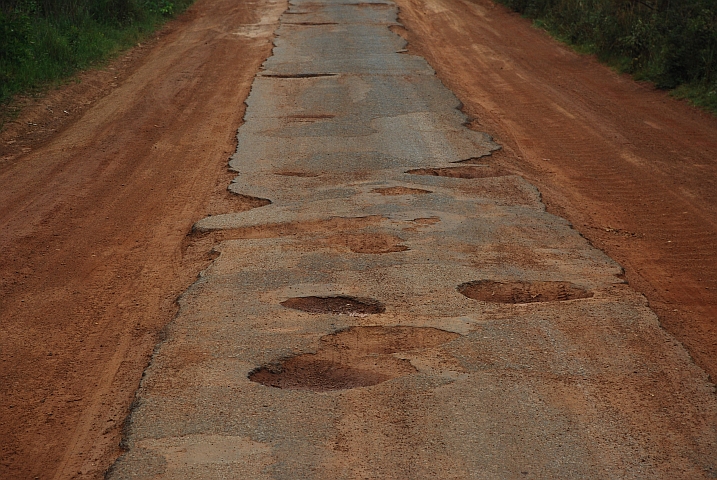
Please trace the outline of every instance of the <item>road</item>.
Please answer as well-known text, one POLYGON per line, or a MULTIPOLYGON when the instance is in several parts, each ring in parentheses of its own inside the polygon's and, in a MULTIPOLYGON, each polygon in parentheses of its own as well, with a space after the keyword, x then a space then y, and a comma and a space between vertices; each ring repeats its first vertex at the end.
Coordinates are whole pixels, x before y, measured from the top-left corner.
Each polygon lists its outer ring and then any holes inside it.
POLYGON ((126 451, 112 468, 109 478, 497 478, 696 477, 709 475, 717 458, 714 446, 717 408, 712 385, 678 342, 663 330, 643 298, 622 280, 623 268, 586 242, 565 220, 546 212, 538 191, 521 177, 504 172, 490 157, 500 147, 487 134, 467 128, 458 99, 443 86, 423 58, 405 53, 406 41, 391 31, 399 11, 393 2, 294 1, 281 18, 273 53, 253 82, 236 152, 228 164, 237 173, 228 190, 257 202, 256 209, 209 216, 194 224, 196 233, 217 234, 217 257, 180 299, 180 308, 143 377, 126 429, 126 451))
POLYGON ((73 85, 23 115, 34 125, 8 128, 0 179, 3 185, 3 322, 2 475, 11 478, 99 477, 117 458, 121 425, 154 346, 162 338, 137 394, 123 444, 128 450, 111 471, 114 478, 141 474, 303 477, 650 476, 692 478, 710 475, 715 467, 712 324, 714 268, 714 120, 559 46, 518 18, 486 2, 399 2, 400 15, 392 2, 293 4, 244 4, 201 1, 154 42, 89 79, 100 85, 94 93, 73 85), (60 114, 62 102, 87 106, 71 120, 60 114), (243 116, 231 175, 223 171, 243 116), (181 294, 178 316, 172 301, 181 294))

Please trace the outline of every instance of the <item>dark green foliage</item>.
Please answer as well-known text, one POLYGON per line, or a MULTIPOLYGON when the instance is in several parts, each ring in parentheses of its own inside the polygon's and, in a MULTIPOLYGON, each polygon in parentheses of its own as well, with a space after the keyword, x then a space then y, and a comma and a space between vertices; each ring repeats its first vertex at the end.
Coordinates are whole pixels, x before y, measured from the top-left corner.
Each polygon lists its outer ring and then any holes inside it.
POLYGON ((133 44, 144 35, 152 31, 168 17, 185 9, 193 0, 0 0, 0 102, 6 101, 16 93, 67 77, 79 69, 85 68, 112 55, 121 49, 133 44))
POLYGON ((702 96, 710 97, 717 88, 717 0, 499 0, 504 4, 529 17, 535 19, 558 38, 597 54, 601 58, 642 79, 653 81, 658 87, 672 89, 682 85, 688 85, 681 90, 685 96, 687 91, 700 91, 702 96))

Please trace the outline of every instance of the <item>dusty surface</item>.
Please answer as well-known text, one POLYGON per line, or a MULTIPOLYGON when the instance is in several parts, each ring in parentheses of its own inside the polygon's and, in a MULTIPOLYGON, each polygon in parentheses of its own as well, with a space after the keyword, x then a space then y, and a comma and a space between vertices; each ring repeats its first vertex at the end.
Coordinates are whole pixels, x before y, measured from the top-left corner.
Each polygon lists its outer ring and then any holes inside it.
MULTIPOLYGON (((192 222, 206 215, 268 205, 266 190, 229 198, 224 189, 233 175, 224 174, 253 74, 270 51, 271 16, 284 8, 265 4, 200 1, 179 21, 105 70, 86 74, 80 84, 68 86, 35 103, 1 133, 0 158, 0 324, 0 478, 99 478, 119 452, 120 426, 161 328, 174 316, 176 299, 210 258, 213 241, 311 237, 302 248, 365 256, 410 255, 418 237, 446 221, 434 212, 419 212, 392 232, 383 231, 384 217, 281 219, 276 224, 236 225, 226 230, 200 229, 186 241, 192 222)), ((717 276, 715 221, 717 121, 559 46, 520 18, 489 2, 398 0, 405 28, 393 24, 390 30, 410 38, 409 50, 423 55, 474 118, 470 126, 493 135, 504 148, 489 158, 459 158, 456 165, 422 167, 422 175, 454 178, 453 193, 488 198, 498 206, 539 206, 534 190, 507 174, 518 173, 539 187, 548 209, 570 219, 584 236, 622 264, 633 287, 646 294, 664 326, 684 343, 699 365, 717 376, 715 332, 717 276), (490 165, 491 173, 468 167, 464 164, 490 165)), ((552 419, 558 428, 547 444, 567 464, 584 445, 596 443, 600 452, 583 470, 606 461, 616 476, 647 462, 647 468, 683 478, 714 474, 714 462, 684 463, 685 451, 704 460, 717 449, 698 440, 714 434, 707 406, 692 410, 694 400, 711 395, 694 383, 699 374, 673 339, 660 333, 637 296, 630 317, 648 319, 628 325, 569 305, 593 300, 558 302, 567 311, 562 322, 546 325, 542 305, 491 307, 479 349, 464 341, 395 359, 412 367, 391 381, 315 404, 318 426, 332 423, 331 442, 339 456, 321 467, 327 478, 339 469, 364 477, 393 466, 417 476, 464 476, 472 468, 455 460, 468 448, 485 453, 487 477, 503 474, 504 458, 525 455, 526 440, 546 437, 537 420, 552 419), (439 439, 441 424, 460 427, 476 423, 486 439, 495 431, 509 432, 493 445, 462 443, 426 446, 421 443, 420 426, 439 439), (621 449, 593 425, 606 418, 637 432, 624 464, 615 464, 621 449), (485 375, 466 391, 426 390, 421 382, 432 375, 452 377, 478 369, 485 375), (598 385, 562 375, 566 354, 582 365, 602 363, 598 385), (548 370, 550 381, 535 382, 519 372, 498 376, 498 368, 530 365, 548 370), (554 351, 553 328, 587 348, 554 351), (438 424, 426 423, 427 404, 448 406, 438 424), (628 376, 615 359, 626 350, 636 352, 628 376), (385 389, 395 380, 409 386, 377 398, 370 388, 385 389), (456 403, 471 390, 480 392, 480 402, 456 403), (435 453, 428 463, 420 463, 423 446, 435 453), (391 456, 400 444, 416 454, 391 456), (527 410, 535 421, 523 424, 516 419, 527 410), (417 384, 411 369, 423 372, 417 384)), ((197 433, 138 442, 146 451, 162 451, 170 473, 197 462, 225 462, 243 466, 240 477, 261 477, 276 461, 271 445, 260 438, 197 433)), ((533 270, 565 261, 565 255, 546 243, 538 250, 522 241, 458 246, 466 266, 496 268, 509 264, 533 270)), ((377 187, 370 191, 396 203, 444 191, 406 177, 401 184, 377 187)), ((339 325, 327 320, 306 339, 281 351, 307 359, 339 325)), ((232 412, 227 422, 259 418, 297 420, 262 402, 255 410, 232 412)), ((315 182, 324 173, 297 163, 276 168, 271 175, 315 182)), ((336 117, 329 111, 287 114, 286 124, 301 129, 336 117)), ((172 369, 206 361, 212 349, 177 349, 172 369)), ((536 232, 526 225, 511 225, 498 232, 502 239, 531 238, 536 232)), ((275 79, 330 78, 330 72, 307 74, 275 73, 275 79)), ((513 476, 551 472, 555 465, 543 465, 529 471, 514 463, 513 476)), ((281 359, 281 355, 264 354, 244 372, 281 359)), ((466 334, 466 323, 455 321, 442 325, 466 334)), ((306 27, 330 21, 291 20, 306 27)))
POLYGON ((646 85, 617 74, 588 57, 578 55, 530 26, 530 22, 487 0, 397 0, 406 30, 396 30, 409 38, 409 50, 424 55, 444 83, 463 101, 464 111, 475 118, 475 127, 491 133, 505 150, 497 157, 506 168, 524 176, 539 188, 550 211, 568 218, 585 237, 624 266, 629 283, 646 295, 664 327, 686 345, 694 360, 715 379, 717 374, 717 119, 646 85))
POLYGON ((243 202, 226 194, 226 159, 234 149, 234 137, 253 75, 270 51, 271 23, 285 6, 263 2, 201 1, 164 31, 155 40, 113 63, 107 70, 85 74, 82 83, 70 85, 23 112, 18 121, 4 130, 0 169, 0 397, 0 478, 99 478, 119 452, 120 430, 136 388, 162 327, 174 316, 176 299, 208 261, 210 245, 187 249, 184 240, 194 221, 218 209, 240 208, 243 202))
POLYGON ((180 299, 180 309, 143 376, 127 425, 124 452, 110 470, 108 478, 344 478, 710 478, 717 466, 717 402, 712 384, 678 341, 665 331, 643 297, 624 281, 622 268, 575 231, 567 221, 546 211, 538 189, 494 160, 497 143, 476 128, 469 129, 458 99, 442 84, 422 57, 405 53, 406 43, 397 34, 397 6, 389 0, 291 0, 276 32, 275 48, 253 83, 236 150, 228 165, 238 174, 227 188, 240 196, 270 200, 266 205, 208 216, 195 223, 194 232, 215 239, 217 257, 180 299))

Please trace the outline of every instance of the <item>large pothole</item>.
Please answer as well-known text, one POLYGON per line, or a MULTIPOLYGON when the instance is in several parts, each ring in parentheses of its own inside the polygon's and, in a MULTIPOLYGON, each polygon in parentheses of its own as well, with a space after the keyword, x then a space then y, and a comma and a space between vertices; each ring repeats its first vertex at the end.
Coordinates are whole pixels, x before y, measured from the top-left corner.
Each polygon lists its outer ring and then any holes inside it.
POLYGON ((458 337, 458 334, 433 328, 398 326, 391 327, 373 326, 359 326, 321 337, 318 351, 314 354, 304 354, 292 357, 275 364, 260 367, 249 374, 249 379, 260 384, 277 388, 298 390, 323 391, 347 389, 375 385, 390 379, 414 373, 416 370, 408 360, 397 358, 392 354, 435 348, 458 337))
POLYGON ((525 281, 505 282, 499 282, 487 280, 482 280, 465 283, 457 287, 458 291, 469 298, 486 302, 519 304, 526 303, 563 301, 593 297, 593 293, 577 285, 568 282, 556 281, 543 281, 529 282, 525 281))
POLYGON ((372 299, 352 297, 350 296, 328 296, 324 297, 316 296, 307 296, 305 297, 294 297, 281 302, 282 306, 314 314, 330 314, 360 316, 383 313, 385 309, 384 305, 377 301, 372 299))

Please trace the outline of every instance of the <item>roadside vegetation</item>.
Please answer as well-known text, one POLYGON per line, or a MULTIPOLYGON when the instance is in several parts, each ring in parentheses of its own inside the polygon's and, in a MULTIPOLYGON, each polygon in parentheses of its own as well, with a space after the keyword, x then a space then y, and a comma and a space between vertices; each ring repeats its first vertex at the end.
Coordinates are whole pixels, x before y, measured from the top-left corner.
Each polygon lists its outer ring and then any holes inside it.
POLYGON ((7 102, 16 94, 48 85, 68 77, 77 71, 107 59, 121 50, 134 44, 145 35, 153 31, 168 18, 184 10, 194 0, 0 0, 0 104, 7 102))
POLYGON ((673 90, 675 96, 684 98, 717 114, 717 0, 498 0, 504 4, 530 18, 557 38, 574 46, 580 51, 595 54, 602 60, 621 71, 633 74, 637 80, 650 80, 660 88, 673 90))

